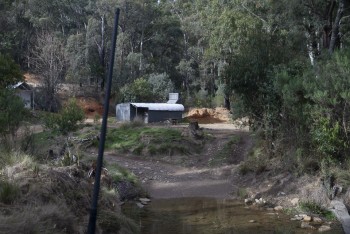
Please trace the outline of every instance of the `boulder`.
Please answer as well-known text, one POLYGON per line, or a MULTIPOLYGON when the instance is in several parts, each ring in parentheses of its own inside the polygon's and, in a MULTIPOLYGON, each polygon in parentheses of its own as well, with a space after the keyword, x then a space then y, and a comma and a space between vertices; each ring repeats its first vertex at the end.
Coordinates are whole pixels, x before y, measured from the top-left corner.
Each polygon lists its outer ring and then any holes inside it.
POLYGON ((283 207, 281 206, 278 206, 274 207, 275 212, 276 211, 280 211, 283 210, 283 207))
POLYGON ((318 232, 325 232, 331 230, 331 227, 329 226, 323 225, 318 228, 318 232))
POLYGON ((350 234, 350 216, 348 211, 346 207, 342 201, 333 200, 331 203, 331 210, 335 215, 340 222, 341 222, 343 229, 346 234, 350 234))
POLYGON ((312 217, 307 215, 303 217, 303 221, 308 222, 312 221, 312 217))
POLYGON ((315 227, 311 225, 307 222, 301 222, 301 228, 306 229, 315 229, 315 227))
POLYGON ((299 203, 299 198, 293 198, 291 201, 291 202, 293 206, 297 206, 299 203))

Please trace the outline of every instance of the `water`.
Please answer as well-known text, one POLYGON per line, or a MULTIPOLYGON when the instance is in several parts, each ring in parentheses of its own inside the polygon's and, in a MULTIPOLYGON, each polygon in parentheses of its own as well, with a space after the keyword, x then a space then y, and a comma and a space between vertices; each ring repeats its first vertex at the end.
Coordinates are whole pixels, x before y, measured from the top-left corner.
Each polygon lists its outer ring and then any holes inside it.
MULTIPOLYGON (((123 212, 140 224, 142 234, 219 234, 268 233, 317 233, 317 230, 308 230, 300 228, 300 221, 290 221, 291 217, 281 212, 267 211, 263 209, 250 208, 234 200, 226 200, 210 198, 179 198, 175 199, 162 199, 154 200, 148 205, 141 209, 137 207, 135 203, 125 204, 123 207, 123 212)), ((324 233, 343 233, 340 224, 332 225, 332 230, 324 233)))

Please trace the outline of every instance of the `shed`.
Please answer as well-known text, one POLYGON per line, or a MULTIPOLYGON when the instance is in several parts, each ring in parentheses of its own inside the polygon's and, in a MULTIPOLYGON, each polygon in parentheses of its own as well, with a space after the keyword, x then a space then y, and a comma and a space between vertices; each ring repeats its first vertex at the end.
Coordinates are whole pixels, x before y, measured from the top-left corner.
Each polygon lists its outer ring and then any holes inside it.
POLYGON ((159 122, 171 119, 174 120, 178 120, 182 119, 182 115, 184 110, 184 106, 180 104, 160 103, 123 103, 121 104, 117 104, 116 109, 116 117, 118 121, 131 121, 137 118, 141 118, 145 123, 152 122, 159 122))
POLYGON ((19 82, 16 84, 9 87, 13 89, 14 89, 16 94, 17 95, 22 98, 23 102, 24 100, 25 108, 29 108, 34 107, 34 93, 30 86, 25 82, 19 82))

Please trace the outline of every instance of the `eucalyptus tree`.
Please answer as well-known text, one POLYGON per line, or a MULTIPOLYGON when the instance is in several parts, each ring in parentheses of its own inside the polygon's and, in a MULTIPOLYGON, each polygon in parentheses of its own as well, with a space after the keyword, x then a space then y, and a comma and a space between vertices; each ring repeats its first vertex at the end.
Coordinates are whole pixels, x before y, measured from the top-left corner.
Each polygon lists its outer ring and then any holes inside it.
POLYGON ((87 2, 83 0, 55 0, 51 1, 39 0, 29 0, 24 3, 26 4, 25 11, 25 15, 29 20, 34 28, 39 28, 46 31, 58 31, 65 35, 69 34, 71 30, 83 29, 86 15, 85 7, 87 2))
POLYGON ((67 66, 67 61, 65 51, 64 42, 53 34, 51 33, 43 33, 37 37, 37 44, 33 50, 32 66, 35 72, 42 78, 43 87, 43 91, 40 102, 41 106, 48 111, 52 111, 56 112, 59 108, 59 102, 57 97, 57 93, 60 87, 60 85, 64 80, 66 74, 67 66))

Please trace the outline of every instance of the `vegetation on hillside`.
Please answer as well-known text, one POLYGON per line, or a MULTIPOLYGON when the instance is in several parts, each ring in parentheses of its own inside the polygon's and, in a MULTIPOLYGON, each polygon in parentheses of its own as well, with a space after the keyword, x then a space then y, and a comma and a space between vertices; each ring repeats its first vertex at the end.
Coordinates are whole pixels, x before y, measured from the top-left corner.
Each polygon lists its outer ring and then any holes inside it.
POLYGON ((181 130, 161 127, 133 126, 135 123, 125 123, 120 128, 112 129, 108 132, 106 143, 106 147, 110 149, 114 149, 124 153, 132 153, 138 155, 147 155, 152 156, 161 155, 188 154, 199 152, 201 148, 201 143, 196 142, 188 137, 183 137, 181 130))

